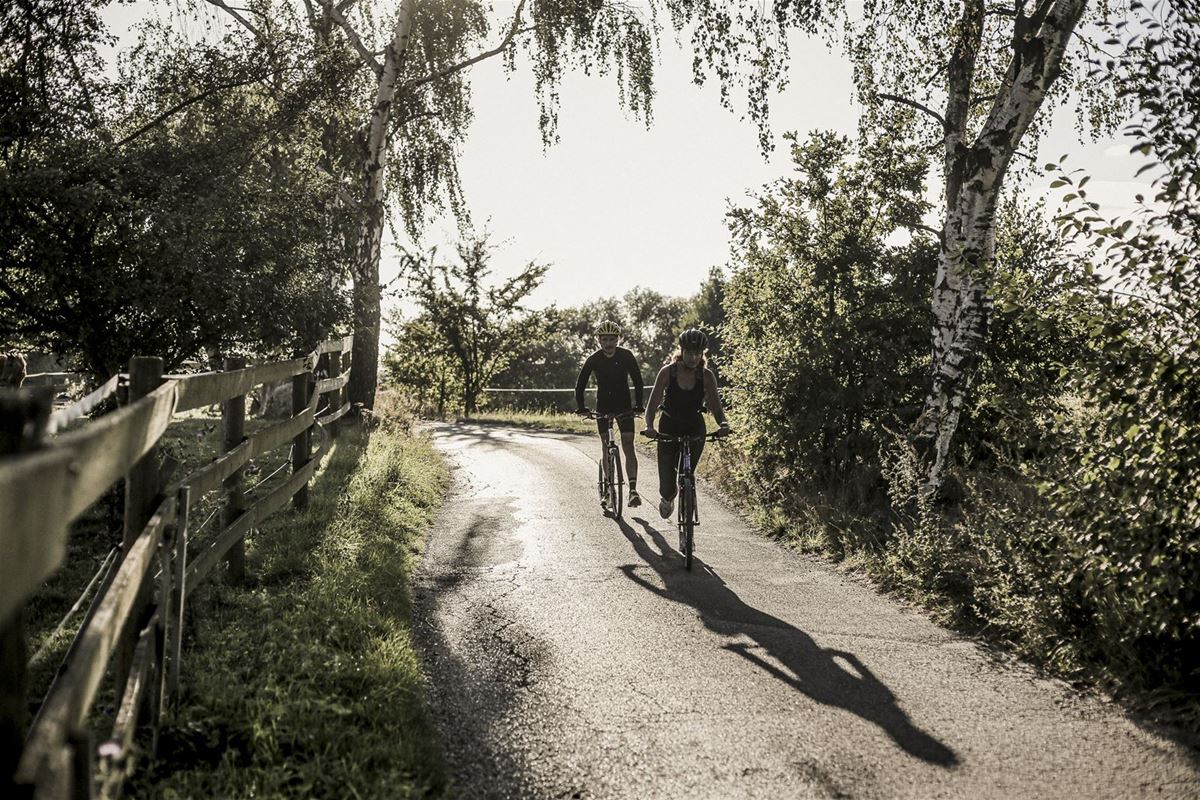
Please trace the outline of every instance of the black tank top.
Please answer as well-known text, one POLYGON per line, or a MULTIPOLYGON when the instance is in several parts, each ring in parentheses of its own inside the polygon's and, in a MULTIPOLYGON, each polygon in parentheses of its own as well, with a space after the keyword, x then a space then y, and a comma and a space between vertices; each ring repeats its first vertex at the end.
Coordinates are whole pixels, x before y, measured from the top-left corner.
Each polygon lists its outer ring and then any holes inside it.
POLYGON ((705 396, 704 387, 704 372, 702 368, 697 367, 694 387, 685 390, 678 383, 679 361, 670 365, 669 379, 666 388, 664 401, 662 407, 665 413, 678 420, 686 420, 699 416, 703 408, 705 396))

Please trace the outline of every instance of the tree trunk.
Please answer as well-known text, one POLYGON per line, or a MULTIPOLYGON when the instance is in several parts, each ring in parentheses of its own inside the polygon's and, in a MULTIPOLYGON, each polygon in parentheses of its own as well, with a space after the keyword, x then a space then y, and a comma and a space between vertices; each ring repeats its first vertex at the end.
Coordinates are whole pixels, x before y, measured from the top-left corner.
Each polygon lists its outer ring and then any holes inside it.
POLYGON ((922 413, 914 427, 914 439, 925 465, 924 493, 933 494, 940 488, 961 411, 986 335, 991 305, 988 293, 994 259, 995 212, 1007 169, 1054 80, 1059 76, 1066 48, 1088 0, 1042 0, 1031 17, 1019 16, 1015 23, 1010 65, 978 137, 969 146, 964 140, 984 10, 982 0, 966 0, 957 43, 947 65, 948 97, 944 126, 946 205, 937 275, 932 298, 933 317, 930 379, 922 413))
POLYGON ((917 424, 917 440, 927 465, 926 491, 934 491, 940 484, 965 397, 986 337, 991 301, 987 293, 994 260, 994 218, 1001 182, 993 169, 992 180, 972 181, 970 187, 962 192, 956 205, 947 211, 932 303, 933 317, 931 378, 922 414, 917 424))
POLYGON ((377 388, 381 310, 381 292, 379 270, 385 215, 384 195, 389 139, 401 61, 409 45, 416 0, 403 0, 397 16, 393 37, 384 54, 367 138, 364 146, 362 220, 354 255, 352 304, 354 332, 351 375, 348 388, 350 402, 372 409, 377 388))

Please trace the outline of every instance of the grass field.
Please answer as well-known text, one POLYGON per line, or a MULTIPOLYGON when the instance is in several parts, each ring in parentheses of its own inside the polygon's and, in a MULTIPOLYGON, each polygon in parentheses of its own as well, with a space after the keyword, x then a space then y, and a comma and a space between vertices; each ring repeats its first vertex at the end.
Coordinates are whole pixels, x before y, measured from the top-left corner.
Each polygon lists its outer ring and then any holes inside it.
POLYGON ((157 797, 421 797, 441 794, 443 779, 436 742, 423 714, 421 669, 411 642, 409 576, 422 546, 421 534, 440 503, 447 481, 445 468, 427 440, 384 418, 369 437, 349 428, 333 444, 312 484, 308 512, 281 511, 248 541, 247 587, 235 588, 218 583, 196 604, 190 645, 185 653, 180 707, 163 732, 158 762, 138 776, 137 793, 157 797))

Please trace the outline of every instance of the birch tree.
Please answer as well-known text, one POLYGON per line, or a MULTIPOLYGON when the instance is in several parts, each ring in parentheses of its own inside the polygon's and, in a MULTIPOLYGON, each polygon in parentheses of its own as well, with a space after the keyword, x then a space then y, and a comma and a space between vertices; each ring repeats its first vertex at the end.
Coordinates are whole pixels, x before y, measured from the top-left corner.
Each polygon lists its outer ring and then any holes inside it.
MULTIPOLYGON (((963 404, 986 337, 991 304, 988 293, 995 253, 996 211, 1015 162, 1029 164, 1028 150, 1046 126, 1045 106, 1076 99, 1081 133, 1113 129, 1121 111, 1104 82, 1091 77, 1089 66, 1105 50, 1094 27, 1079 33, 1086 14, 1098 20, 1109 14, 1107 0, 868 0, 859 11, 838 0, 776 0, 759 16, 743 20, 742 29, 754 32, 749 36, 714 36, 707 48, 697 45, 697 74, 712 70, 726 87, 749 65, 758 65, 747 85, 748 111, 764 126, 766 119, 763 70, 778 69, 780 52, 786 54, 786 28, 826 34, 830 42, 840 39, 852 61, 857 98, 865 107, 861 128, 867 136, 905 124, 939 153, 944 189, 940 223, 930 229, 940 241, 938 268, 931 295, 931 360, 922 411, 911 434, 924 460, 923 492, 934 493, 941 485, 963 404), (762 59, 748 58, 740 47, 761 53, 762 59), (722 49, 732 39, 732 54, 722 49)), ((708 21, 712 30, 722 31, 720 9, 693 10, 693 18, 708 21)))
MULTIPOLYGON (((415 239, 430 209, 450 208, 463 220, 467 216, 457 172, 457 154, 471 120, 469 67, 500 56, 510 70, 526 62, 535 76, 540 132, 547 146, 557 140, 558 85, 567 70, 579 69, 613 76, 623 109, 649 123, 657 40, 668 22, 676 32, 687 30, 694 50, 697 82, 714 75, 720 83, 722 102, 733 109, 735 93, 745 91, 745 115, 757 122, 764 148, 771 146, 767 126, 769 89, 782 83, 787 56, 787 29, 798 26, 811 29, 818 14, 802 3, 783 3, 772 11, 751 0, 653 0, 645 6, 604 0, 517 0, 507 16, 481 0, 402 0, 396 5, 370 0, 302 0, 317 50, 331 67, 327 72, 350 90, 363 91, 363 116, 350 132, 352 154, 341 161, 347 181, 340 200, 355 211, 356 225, 351 235, 355 345, 350 400, 370 407, 375 396, 381 297, 379 271, 383 233, 394 211, 415 239)), ((273 34, 260 20, 271 19, 269 2, 261 2, 251 11, 232 7, 223 0, 206 0, 264 41, 273 34)), ((330 169, 338 171, 337 147, 327 135, 330 169)))
POLYGON ((942 215, 936 230, 940 242, 938 266, 931 297, 931 361, 923 408, 912 432, 925 468, 923 492, 934 493, 940 487, 965 398, 985 341, 992 308, 989 292, 995 256, 996 212, 1015 160, 1032 158, 1024 152, 1045 126, 1044 107, 1064 100, 1073 91, 1081 101, 1081 129, 1110 127, 1118 108, 1105 97, 1104 87, 1087 76, 1087 59, 1100 45, 1077 33, 1089 0, 1006 0, 997 4, 978 0, 887 0, 868 5, 863 19, 849 24, 847 42, 854 64, 859 97, 868 105, 867 125, 883 116, 913 114, 922 119, 940 157, 944 187, 942 215))

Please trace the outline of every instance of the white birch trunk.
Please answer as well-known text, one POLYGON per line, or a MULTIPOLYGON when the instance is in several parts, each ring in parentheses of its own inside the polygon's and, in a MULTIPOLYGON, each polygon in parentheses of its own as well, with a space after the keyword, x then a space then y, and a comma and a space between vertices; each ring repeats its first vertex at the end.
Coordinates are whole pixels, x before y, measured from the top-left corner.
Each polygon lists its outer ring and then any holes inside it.
POLYGON ((381 295, 379 268, 385 217, 384 197, 389 139, 402 59, 409 45, 417 0, 402 0, 393 32, 378 73, 378 84, 363 155, 362 221, 356 244, 353 267, 354 283, 352 298, 354 333, 351 376, 348 389, 350 403, 360 403, 368 409, 373 407, 377 385, 381 311, 380 307, 381 295))
POLYGON ((914 431, 926 464, 924 491, 931 494, 939 490, 965 397, 986 336, 991 307, 988 292, 994 259, 995 212, 1006 172, 1025 132, 1038 112, 1050 86, 1059 75, 1066 48, 1088 0, 1042 0, 1029 17, 1018 18, 1013 39, 1013 60, 980 134, 971 145, 964 144, 970 90, 984 9, 980 0, 966 0, 958 50, 952 55, 948 70, 949 90, 946 119, 945 158, 947 192, 941 249, 932 300, 933 323, 931 376, 925 404, 914 431))

